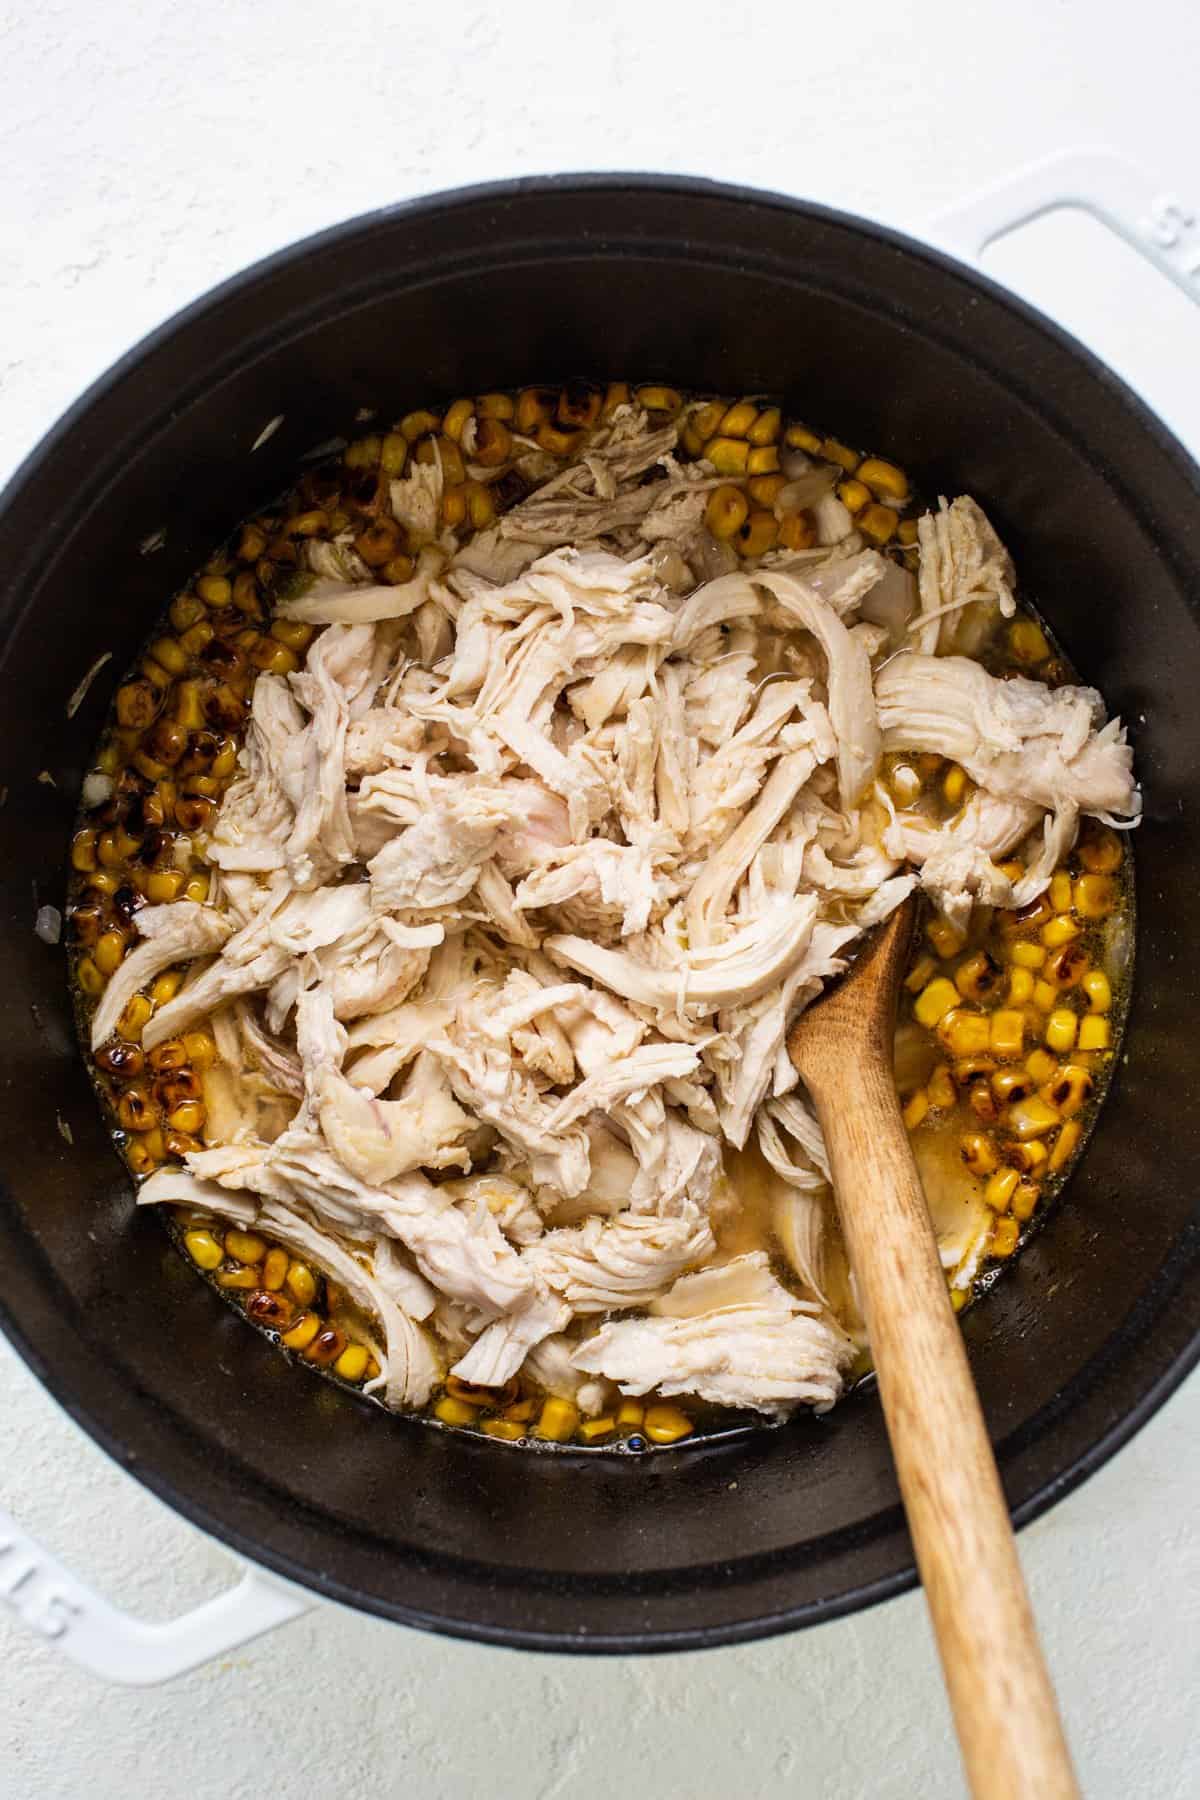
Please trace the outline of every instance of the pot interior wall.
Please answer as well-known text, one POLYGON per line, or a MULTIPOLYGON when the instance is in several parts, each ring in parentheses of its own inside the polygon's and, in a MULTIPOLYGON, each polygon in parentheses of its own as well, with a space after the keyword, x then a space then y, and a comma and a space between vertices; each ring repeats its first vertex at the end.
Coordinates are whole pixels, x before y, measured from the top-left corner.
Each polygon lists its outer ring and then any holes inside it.
POLYGON ((167 598, 238 518, 285 486, 300 459, 374 407, 381 418, 458 393, 572 375, 666 379, 690 387, 778 393, 801 416, 903 461, 926 494, 975 493, 1011 546, 1023 579, 1082 672, 1133 725, 1148 814, 1138 840, 1139 978, 1122 1070, 1076 1180, 1035 1242, 965 1329, 1013 1501, 1038 1506, 1076 1479, 1099 1444, 1173 1377, 1200 1323, 1193 1198, 1200 1185, 1200 1121, 1192 1094, 1200 954, 1187 914, 1200 877, 1193 797, 1200 755, 1197 492, 1191 467, 1113 380, 1019 306, 910 245, 819 211, 703 187, 595 183, 483 191, 364 221, 255 270, 161 334, 66 422, 0 511, 4 821, 0 966, 0 1227, 9 1323, 52 1388, 141 1477, 242 1549, 362 1606, 454 1630, 567 1644, 666 1643, 753 1632, 838 1610, 907 1579, 909 1556, 876 1400, 864 1392, 827 1417, 733 1443, 641 1460, 522 1455, 395 1420, 288 1365, 185 1269, 153 1218, 136 1214, 76 1054, 61 957, 31 935, 36 903, 62 903, 66 846, 80 781, 118 674, 167 598), (71 720, 64 700, 103 651, 114 657, 71 720))

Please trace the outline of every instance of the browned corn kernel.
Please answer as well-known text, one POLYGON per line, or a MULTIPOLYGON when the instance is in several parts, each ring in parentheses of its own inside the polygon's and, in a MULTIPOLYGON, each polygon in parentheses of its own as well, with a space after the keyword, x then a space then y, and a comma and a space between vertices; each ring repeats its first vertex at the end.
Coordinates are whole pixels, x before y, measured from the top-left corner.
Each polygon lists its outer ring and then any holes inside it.
POLYGON ((207 621, 201 621, 180 634, 179 645, 189 659, 197 658, 213 640, 215 636, 214 626, 207 621))
POLYGON ((116 1113, 119 1125, 126 1131, 140 1134, 152 1130, 158 1123, 158 1110, 144 1085, 134 1085, 129 1087, 119 1096, 116 1107, 116 1113))
POLYGON ((329 519, 326 511, 321 508, 313 508, 295 515, 285 521, 282 530, 287 536, 314 537, 328 532, 329 519))
POLYGON ((670 387, 661 385, 647 385, 638 388, 636 397, 639 404, 648 411, 664 412, 673 415, 682 408, 682 398, 678 391, 670 387))
POLYGON ((169 609, 169 617, 172 625, 177 632, 184 632, 203 618, 205 611, 204 603, 196 594, 184 593, 176 597, 172 602, 169 609))
POLYGON ((444 490, 441 502, 441 521, 450 528, 454 528, 464 523, 467 513, 467 498, 462 485, 448 487, 444 490))
POLYGON ((190 833, 204 830, 210 821, 215 809, 211 800, 200 797, 181 796, 177 801, 175 810, 177 821, 183 830, 190 833))
POLYGON ((751 477, 775 473, 779 471, 779 457, 777 447, 773 446, 751 447, 747 460, 747 469, 751 477))
POLYGON ((246 1311, 257 1323, 275 1329, 285 1326, 293 1317, 295 1310, 291 1299, 280 1293, 261 1288, 252 1293, 246 1304, 246 1311))
POLYGON ((120 878, 108 869, 100 869, 88 875, 86 883, 87 889, 94 894, 99 894, 105 897, 113 897, 120 886, 120 878))
POLYGON ((294 1260, 289 1266, 285 1282, 288 1291, 299 1304, 305 1307, 311 1306, 317 1294, 317 1280, 311 1269, 304 1263, 294 1260))
POLYGON ((517 1398, 518 1384, 515 1378, 500 1387, 480 1385, 468 1382, 450 1373, 446 1378, 445 1388, 448 1393, 473 1405, 493 1409, 502 1409, 517 1398))
POLYGON ((116 715, 120 726, 130 730, 140 730, 149 726, 157 716, 161 698, 149 681, 140 679, 125 684, 116 691, 116 715))
POLYGON ((750 443, 755 446, 774 445, 779 438, 782 424, 782 417, 779 407, 770 406, 759 411, 747 434, 750 443))
POLYGON ((183 792, 189 796, 198 795, 207 798, 216 798, 221 790, 221 782, 213 775, 194 774, 189 776, 184 786, 183 792))
POLYGON ((187 748, 188 731, 179 721, 164 717, 156 723, 149 737, 149 745, 153 755, 159 763, 170 766, 178 762, 187 748))
POLYGON ((679 438, 679 444, 683 452, 689 457, 696 459, 703 455, 704 440, 689 422, 682 428, 679 438))
POLYGON ((449 406, 444 415, 441 428, 444 435, 453 442, 458 443, 468 422, 474 414, 474 401, 468 398, 460 398, 449 406))
POLYGON ((1089 1070, 1076 1064, 1066 1064, 1042 1091, 1043 1098, 1058 1110, 1064 1118, 1070 1117, 1084 1107, 1094 1091, 1094 1082, 1089 1070))
POLYGON ((496 515, 495 501, 490 488, 476 481, 470 481, 465 484, 464 490, 467 500, 468 521, 473 529, 481 530, 493 523, 496 515))
POLYGON ((997 989, 1002 977, 1001 968, 986 950, 980 950, 964 961, 954 973, 954 982, 959 991, 966 999, 982 1000, 997 989))
POLYGON ((250 1291, 256 1289, 258 1282, 258 1271, 248 1267, 241 1267, 231 1270, 224 1270, 218 1273, 217 1278, 218 1285, 223 1289, 235 1291, 250 1291))
POLYGON ((486 467, 496 467, 506 462, 512 453, 513 441, 511 432, 506 424, 498 418, 483 418, 477 427, 473 459, 486 467))
POLYGON ((1044 1145, 1039 1139, 1032 1139, 1025 1142, 1005 1142, 1001 1152, 1005 1162, 1023 1174, 1027 1175, 1038 1170, 1042 1164, 1046 1163, 1048 1154, 1044 1145))
POLYGON ((705 523, 712 536, 722 541, 730 539, 739 531, 749 514, 749 506, 745 495, 741 489, 731 484, 724 484, 712 490, 706 506, 705 523))
MULTIPOLYGON (((300 1351, 306 1350, 322 1330, 323 1322, 315 1313, 303 1312, 291 1327, 283 1333, 282 1342, 289 1348, 300 1351)), ((286 1306, 290 1318, 293 1310, 290 1301, 284 1301, 282 1296, 276 1295, 272 1297, 286 1306)))
POLYGON ((425 408, 405 415, 400 422, 399 429, 403 436, 411 443, 439 430, 441 422, 438 416, 425 408))
POLYGON ((144 749, 139 749, 131 759, 133 768, 151 782, 156 782, 166 777, 168 770, 168 766, 154 758, 144 749))
POLYGON ((745 440, 724 435, 711 438, 705 446, 705 456, 719 475, 740 476, 746 473, 749 453, 749 446, 745 440))
MULTIPOLYGON (((409 446, 408 440, 402 432, 392 432, 382 438, 379 462, 384 475, 392 479, 400 477, 403 473, 408 456, 409 446)), ((334 529, 334 521, 331 515, 331 530, 334 529)))
POLYGON ((335 1363, 347 1346, 348 1340, 345 1332, 336 1327, 326 1326, 314 1338, 304 1352, 305 1359, 318 1366, 328 1366, 335 1363))
POLYGON ((290 1260, 286 1252, 277 1246, 268 1251, 262 1270, 262 1285, 265 1290, 275 1292, 283 1287, 288 1269, 290 1260))
POLYGON ((158 1166, 158 1159, 144 1137, 134 1137, 128 1141, 124 1147, 124 1156, 131 1173, 137 1178, 141 1179, 151 1174, 158 1166))
POLYGON ((525 388, 519 394, 515 404, 514 420, 517 431, 524 436, 534 435, 538 427, 549 420, 555 400, 546 390, 537 388, 525 388))
POLYGON ((1117 884, 1112 876, 1090 872, 1078 878, 1074 885, 1074 908, 1079 917, 1086 920, 1098 920, 1106 917, 1115 910, 1118 900, 1117 884))
MULTIPOLYGON (((212 775, 223 780, 231 776, 236 770, 238 758, 238 748, 236 740, 231 735, 221 739, 211 766, 212 775)), ((274 622, 271 628, 272 635, 279 629, 281 641, 289 644, 292 648, 303 647, 316 628, 292 621, 279 620, 274 622), (302 632, 309 635, 302 638, 297 635, 302 632)))
POLYGON ((299 657, 286 644, 269 637, 260 640, 251 653, 251 663, 261 671, 277 675, 293 674, 299 667, 299 657))
POLYGON ((991 1078, 992 1090, 999 1102, 1004 1106, 1025 1099, 1033 1090, 1033 1078, 1026 1069, 1020 1068, 1015 1069, 1010 1068, 996 1071, 991 1078))
POLYGON ((1042 926, 1055 916, 1047 894, 1043 894, 1025 907, 1013 912, 1002 912, 999 917, 1000 930, 1006 935, 1014 935, 1020 932, 1031 931, 1042 926))
POLYGON ((476 411, 481 421, 488 420, 509 421, 513 419, 515 411, 515 404, 512 398, 507 394, 496 392, 479 396, 476 402, 476 411))
POLYGON ((761 556, 775 545, 778 535, 778 524, 773 513, 765 509, 752 509, 737 533, 737 544, 740 554, 749 558, 761 556))
POLYGON ((239 559, 248 563, 255 563, 263 556, 267 541, 266 534, 258 525, 251 523, 243 526, 239 539, 236 553, 239 559))
POLYGON ((537 1409, 537 1404, 534 1399, 527 1397, 505 1408, 503 1417, 507 1420, 515 1422, 527 1422, 533 1418, 537 1409))
POLYGON ((815 523, 806 512, 786 513, 779 524, 779 541, 782 546, 793 551, 798 551, 812 548, 816 541, 815 523))
POLYGON ((630 389, 626 382, 610 382, 606 388, 601 411, 601 417, 606 419, 611 417, 619 407, 630 404, 630 389))
POLYGON ((195 1069, 202 1070, 212 1066, 219 1059, 215 1040, 210 1031, 199 1029, 184 1033, 183 1042, 188 1060, 195 1069))
POLYGON ((185 732, 202 728, 205 722, 205 716, 200 681, 191 680, 179 684, 175 692, 174 715, 178 724, 185 732))
POLYGON ((859 530, 873 543, 880 545, 887 543, 896 532, 898 522, 896 513, 888 507, 876 502, 872 502, 863 508, 856 521, 859 530))
POLYGON ((570 382, 561 391, 558 398, 556 413, 557 422, 566 429, 587 429, 594 424, 599 415, 603 396, 596 390, 583 382, 570 382))
POLYGON ((354 548, 363 561, 371 568, 381 567, 401 549, 401 534, 399 526, 392 520, 380 519, 375 521, 354 538, 354 548))
POLYGON ((393 585, 402 585, 412 579, 415 568, 414 560, 408 554, 399 554, 391 559, 384 567, 381 572, 384 582, 393 585))
POLYGON ((95 1053, 95 1061, 99 1067, 119 1081, 126 1082, 134 1080, 142 1074, 145 1063, 143 1051, 138 1044, 114 1038, 95 1053))
POLYGON ((80 830, 72 839, 71 862, 74 869, 82 873, 94 871, 97 866, 97 835, 94 829, 80 830))
POLYGON ((781 491, 786 484, 786 478, 781 474, 754 475, 746 481, 746 489, 750 497, 759 505, 773 508, 781 491))
POLYGON ((1078 852, 1080 861, 1086 870, 1095 874, 1115 874, 1121 866, 1123 853, 1120 840, 1116 833, 1107 828, 1097 828, 1081 841, 1078 852))
POLYGON ((1078 942, 1070 941, 1050 951, 1045 958, 1042 972, 1045 980, 1059 990, 1066 991, 1078 985, 1088 968, 1088 954, 1078 942))
POLYGON ((960 1153, 963 1161, 970 1172, 978 1176, 988 1175, 994 1172, 999 1164, 991 1139, 985 1133, 973 1132, 962 1136, 960 1140, 960 1153))
POLYGON ((540 448, 554 455, 565 457, 573 451, 578 443, 580 434, 572 432, 564 432, 548 421, 538 427, 536 434, 536 442, 540 448))
POLYGON ((140 666, 142 676, 149 684, 154 691, 160 703, 171 685, 172 676, 164 666, 155 660, 153 656, 148 655, 142 658, 140 666))
POLYGON ((95 946, 103 927, 104 915, 102 908, 95 904, 75 906, 69 915, 72 941, 86 949, 95 946))
POLYGON ((233 586, 233 607, 247 619, 258 619, 262 612, 257 584, 254 574, 249 571, 242 571, 236 576, 233 586))
POLYGON ((800 423, 796 422, 788 426, 784 435, 784 442, 791 448, 797 448, 814 455, 820 451, 822 446, 821 437, 800 423))
POLYGON ((968 1093, 968 1102, 975 1116, 984 1124, 994 1124, 999 1116, 999 1108, 988 1084, 981 1080, 972 1084, 968 1093))

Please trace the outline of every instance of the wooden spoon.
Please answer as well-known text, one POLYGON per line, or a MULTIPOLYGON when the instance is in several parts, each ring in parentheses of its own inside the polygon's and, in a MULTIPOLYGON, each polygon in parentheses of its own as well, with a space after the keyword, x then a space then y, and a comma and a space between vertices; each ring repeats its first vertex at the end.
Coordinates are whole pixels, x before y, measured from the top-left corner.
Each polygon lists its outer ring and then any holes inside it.
POLYGON ((1079 1794, 1018 1561, 1012 1527, 895 1089, 893 1051, 897 993, 911 943, 915 903, 911 898, 878 931, 848 975, 799 1018, 788 1039, 789 1052, 812 1097, 828 1149, 835 1198, 869 1340, 909 1528, 927 1597, 971 1790, 977 1800, 1062 1800, 1079 1794))

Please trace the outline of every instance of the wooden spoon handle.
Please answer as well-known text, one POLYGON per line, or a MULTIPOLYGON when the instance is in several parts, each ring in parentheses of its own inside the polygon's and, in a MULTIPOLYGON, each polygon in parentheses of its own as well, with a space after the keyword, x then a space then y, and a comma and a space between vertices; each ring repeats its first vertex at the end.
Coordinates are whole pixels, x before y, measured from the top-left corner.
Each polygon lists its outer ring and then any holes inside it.
POLYGON ((1079 1794, 1026 1593, 1006 1502, 942 1268, 921 1184, 889 1071, 870 1059, 840 1058, 839 1079, 813 1093, 830 1158, 835 1193, 856 1197, 840 1211, 849 1258, 870 1339, 885 1417, 920 1573, 925 1588, 972 1793, 979 1800, 1062 1800, 1079 1794))

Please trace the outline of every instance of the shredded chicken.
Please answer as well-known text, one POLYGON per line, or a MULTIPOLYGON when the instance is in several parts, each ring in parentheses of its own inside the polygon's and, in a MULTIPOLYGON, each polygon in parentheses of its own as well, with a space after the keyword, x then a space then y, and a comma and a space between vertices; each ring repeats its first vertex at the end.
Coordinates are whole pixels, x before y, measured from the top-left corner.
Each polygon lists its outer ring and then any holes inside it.
MULTIPOLYGON (((828 1163, 783 1047, 791 1020, 840 969, 856 938, 920 882, 951 921, 964 923, 973 905, 1021 906, 1042 890, 1085 814, 1128 825, 1140 810, 1128 744, 1092 690, 991 677, 970 655, 1013 604, 1013 565, 977 504, 960 498, 920 521, 920 591, 900 566, 867 549, 827 484, 813 488, 818 547, 735 566, 702 525, 713 471, 674 460, 677 429, 626 405, 589 435, 577 464, 552 476, 462 548, 437 538, 443 471, 435 459, 389 485, 392 517, 424 546, 411 581, 381 587, 349 542, 309 547, 309 571, 282 611, 321 627, 298 673, 259 678, 239 768, 208 839, 214 900, 147 907, 135 916, 142 941, 113 976, 94 1018, 93 1043, 104 1043, 129 998, 166 967, 186 966, 186 981, 145 1027, 146 1050, 211 1017, 218 1045, 206 1144, 140 1194, 258 1226, 324 1268, 373 1320, 386 1404, 420 1406, 450 1368, 467 1381, 498 1386, 522 1369, 595 1412, 613 1392, 683 1394, 770 1414, 835 1402, 855 1346, 830 1304, 828 1163), (935 751, 962 764, 976 790, 955 818, 894 806, 875 776, 887 752, 935 751), (750 1143, 763 1171, 768 1213, 796 1291, 776 1279, 763 1252, 730 1256, 723 1228, 738 1200, 725 1158, 750 1143), (1027 843, 1023 876, 997 866, 1027 843)), ((978 1233, 955 1227, 942 1246, 956 1268, 977 1251, 978 1233)))

